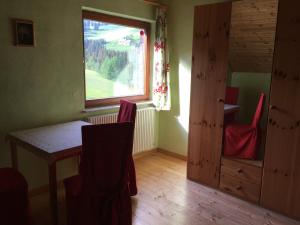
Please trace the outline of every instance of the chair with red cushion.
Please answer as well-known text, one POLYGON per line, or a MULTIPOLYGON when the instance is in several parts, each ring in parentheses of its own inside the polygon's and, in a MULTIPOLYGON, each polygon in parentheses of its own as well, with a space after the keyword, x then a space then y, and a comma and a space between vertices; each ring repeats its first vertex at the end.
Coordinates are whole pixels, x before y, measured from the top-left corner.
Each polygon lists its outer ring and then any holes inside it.
MULTIPOLYGON (((239 92, 239 88, 235 87, 226 87, 225 102, 225 104, 236 105, 237 105, 238 101, 239 92)), ((226 125, 235 122, 236 114, 235 112, 227 114, 224 117, 224 124, 226 125)))
POLYGON ((0 168, 0 224, 11 225, 27 225, 31 224, 31 219, 29 211, 28 186, 24 176, 14 169, 10 168, 0 168))
POLYGON ((251 159, 255 159, 257 154, 257 149, 260 143, 260 128, 259 124, 262 116, 265 97, 264 92, 260 96, 258 104, 251 124, 230 124, 225 127, 224 138, 224 156, 234 156, 240 158, 251 159))
POLYGON ((235 87, 226 87, 225 104, 227 104, 236 105, 238 101, 239 92, 239 88, 235 87))
MULTIPOLYGON (((119 110, 117 122, 131 122, 135 123, 136 112, 136 108, 137 108, 135 103, 130 102, 126 100, 120 100, 120 110, 119 110)), ((136 174, 135 169, 134 162, 132 156, 130 157, 129 168, 129 173, 128 177, 129 181, 129 189, 131 196, 133 196, 137 194, 136 174)))
POLYGON ((131 225, 132 221, 132 214, 131 201, 128 186, 128 169, 129 159, 132 153, 132 144, 134 124, 130 122, 120 123, 82 126, 82 154, 79 175, 68 178, 64 180, 66 196, 67 216, 68 225, 131 225))

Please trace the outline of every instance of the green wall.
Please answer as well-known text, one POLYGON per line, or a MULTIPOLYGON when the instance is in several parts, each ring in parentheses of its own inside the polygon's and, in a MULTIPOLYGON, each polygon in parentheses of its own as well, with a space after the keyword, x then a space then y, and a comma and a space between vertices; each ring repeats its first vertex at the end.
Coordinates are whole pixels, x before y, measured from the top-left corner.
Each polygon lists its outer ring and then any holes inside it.
MULTIPOLYGON (((137 0, 116 0, 112 1, 102 0, 95 1, 90 0, 2 0, 0 10, 0 92, 1 109, 0 114, 0 167, 10 166, 10 154, 8 145, 4 140, 5 134, 11 131, 78 119, 100 112, 90 113, 82 113, 84 106, 84 91, 82 31, 81 16, 82 6, 109 11, 149 20, 154 20, 153 8, 137 0), (10 18, 30 19, 34 21, 36 47, 15 47, 12 42, 13 38, 10 18)), ((31 188, 48 183, 47 165, 44 161, 29 153, 20 149, 19 154, 20 169, 27 179, 31 188)), ((76 172, 75 160, 71 159, 58 163, 58 175, 60 179, 76 172)))
POLYGON ((188 135, 189 114, 190 104, 190 93, 191 71, 192 45, 194 9, 194 6, 204 4, 216 3, 223 1, 211 0, 169 0, 168 17, 168 38, 170 46, 170 62, 171 68, 170 72, 171 92, 171 97, 172 111, 160 112, 159 129, 159 147, 183 155, 187 155, 188 135))

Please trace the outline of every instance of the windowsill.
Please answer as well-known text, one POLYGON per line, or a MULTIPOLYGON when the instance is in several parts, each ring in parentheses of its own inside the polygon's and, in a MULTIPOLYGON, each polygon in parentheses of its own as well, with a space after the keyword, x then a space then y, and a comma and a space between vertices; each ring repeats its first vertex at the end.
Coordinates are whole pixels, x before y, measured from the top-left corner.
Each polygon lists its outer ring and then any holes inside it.
MULTIPOLYGON (((114 105, 104 106, 98 107, 86 108, 81 112, 83 113, 87 113, 91 112, 104 111, 116 109, 120 108, 119 107, 119 103, 118 105, 114 105)), ((135 103, 137 104, 137 107, 144 107, 148 106, 150 107, 154 107, 152 101, 150 100, 146 101, 143 101, 135 103)))

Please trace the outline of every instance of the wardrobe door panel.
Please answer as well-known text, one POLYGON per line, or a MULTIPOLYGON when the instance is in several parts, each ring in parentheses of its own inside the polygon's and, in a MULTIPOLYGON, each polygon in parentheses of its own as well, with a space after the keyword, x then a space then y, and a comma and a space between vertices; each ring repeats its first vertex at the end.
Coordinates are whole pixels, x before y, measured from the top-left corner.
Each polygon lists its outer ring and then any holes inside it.
POLYGON ((261 202, 263 206, 296 218, 300 219, 300 12, 300 0, 279 0, 278 20, 272 76, 269 119, 267 135, 265 156, 261 202))
POLYGON ((195 7, 194 18, 193 49, 190 110, 190 123, 189 138, 187 175, 189 179, 206 184, 213 187, 218 187, 219 179, 222 144, 224 100, 228 59, 228 51, 229 35, 231 12, 231 2, 222 3, 195 7))

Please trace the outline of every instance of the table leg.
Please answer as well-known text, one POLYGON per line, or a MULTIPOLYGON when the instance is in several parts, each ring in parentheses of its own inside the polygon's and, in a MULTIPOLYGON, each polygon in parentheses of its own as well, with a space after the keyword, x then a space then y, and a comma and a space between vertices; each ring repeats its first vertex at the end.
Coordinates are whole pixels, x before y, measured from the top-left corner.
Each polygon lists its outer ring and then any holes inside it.
POLYGON ((58 210, 57 191, 57 187, 56 168, 56 163, 53 163, 48 165, 49 173, 49 185, 50 199, 51 213, 52 219, 52 223, 53 225, 57 225, 58 223, 58 210))
POLYGON ((12 167, 17 170, 18 170, 18 160, 17 147, 16 143, 12 142, 10 142, 11 153, 11 157, 12 167))

